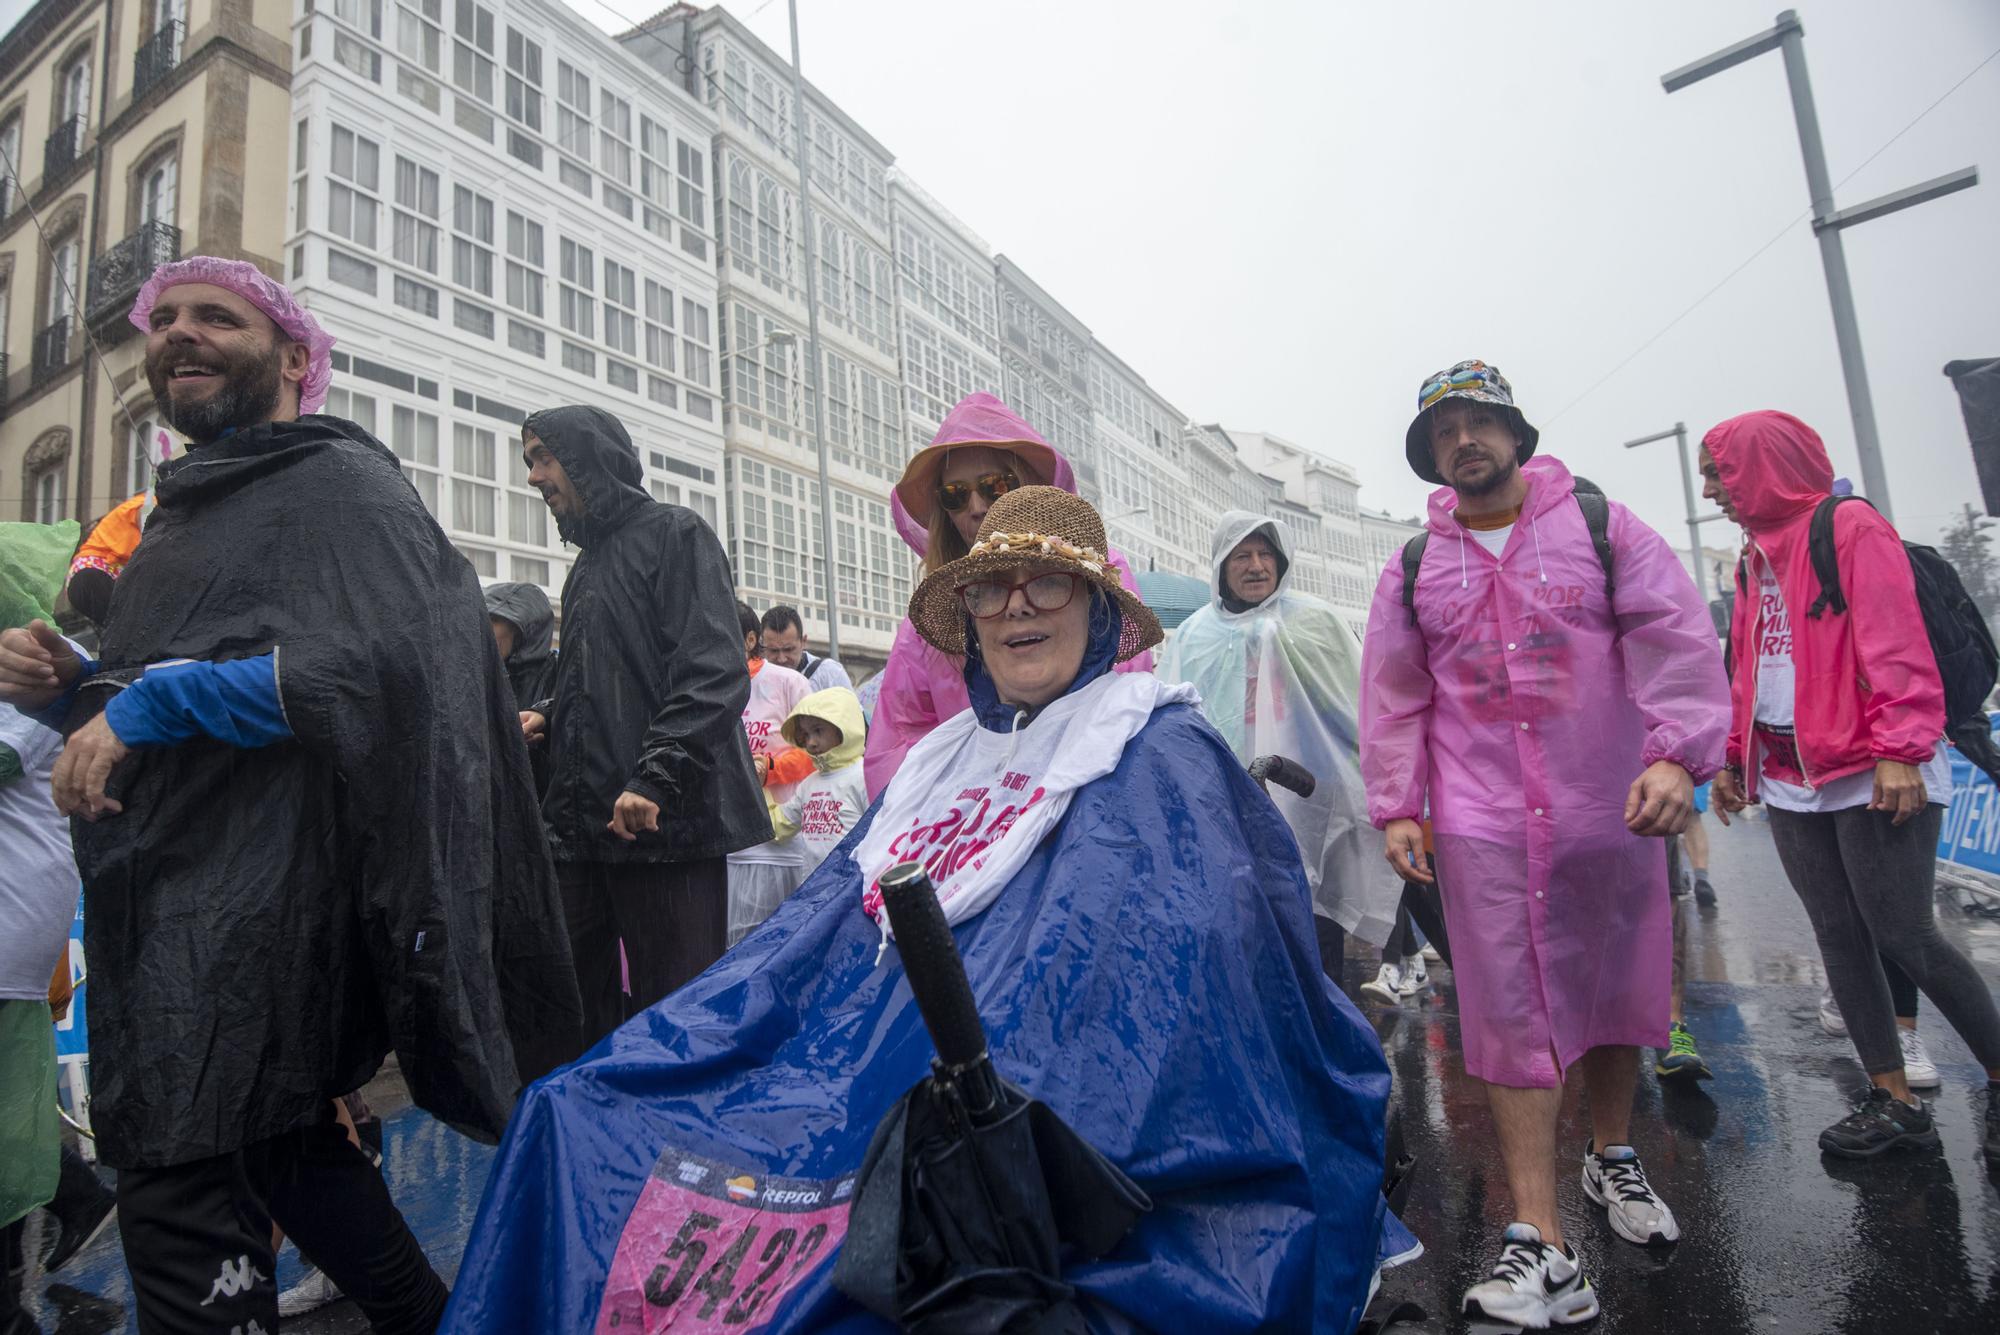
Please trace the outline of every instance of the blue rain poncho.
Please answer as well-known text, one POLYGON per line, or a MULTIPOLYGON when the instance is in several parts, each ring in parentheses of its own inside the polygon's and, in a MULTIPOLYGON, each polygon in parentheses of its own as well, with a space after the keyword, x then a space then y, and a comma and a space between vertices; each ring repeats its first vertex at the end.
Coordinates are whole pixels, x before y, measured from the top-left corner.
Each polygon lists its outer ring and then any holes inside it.
POLYGON ((1400 900, 1401 883, 1383 858, 1381 838, 1370 823, 1360 767, 1357 718, 1362 645, 1337 610, 1320 599, 1293 591, 1289 533, 1284 522, 1241 510, 1224 513, 1212 540, 1211 602, 1184 621, 1161 656, 1159 675, 1166 681, 1191 683, 1201 695, 1203 711, 1246 767, 1257 756, 1277 754, 1297 762, 1314 775, 1318 786, 1308 799, 1273 786, 1269 793, 1298 839, 1315 910, 1378 947, 1388 940, 1400 900), (1223 566, 1231 551, 1257 532, 1266 536, 1281 558, 1275 592, 1248 610, 1231 610, 1224 597, 1223 566))
MULTIPOLYGON (((988 908, 954 929, 1000 1073, 1052 1109, 1149 1192, 1155 1206, 1109 1257, 1065 1270, 1098 1330, 1351 1330, 1383 1260, 1419 1250, 1380 1197, 1388 1073, 1374 1033, 1322 975, 1297 848, 1277 812, 1193 706, 1163 704, 1127 743, 1114 771, 1079 788, 1066 812, 988 908)), ((455 1331, 873 1331, 889 1329, 830 1283, 855 1178, 877 1122, 927 1070, 933 1051, 897 954, 864 911, 855 855, 873 811, 786 904, 711 969, 524 1094, 488 1185, 444 1325, 455 1331)), ((981 680, 970 691, 982 724, 1003 729, 1012 716, 981 680)), ((1094 644, 1079 686, 1110 666, 1094 644)))

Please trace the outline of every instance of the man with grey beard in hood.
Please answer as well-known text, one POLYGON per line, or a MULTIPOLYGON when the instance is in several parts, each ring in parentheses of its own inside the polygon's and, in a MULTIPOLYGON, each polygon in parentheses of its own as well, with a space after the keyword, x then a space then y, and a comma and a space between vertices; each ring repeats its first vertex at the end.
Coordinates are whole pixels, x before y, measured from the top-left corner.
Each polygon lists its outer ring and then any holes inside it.
POLYGON ((584 1047, 696 976, 723 954, 727 935, 727 854, 771 839, 771 827, 741 721, 750 692, 727 557, 708 523, 688 508, 655 501, 645 490, 639 455, 620 421, 601 409, 575 405, 536 412, 524 422, 522 441, 529 482, 541 492, 565 540, 583 549, 562 590, 563 648, 555 663, 547 710, 523 710, 522 727, 531 744, 546 747, 551 777, 541 808, 557 870, 585 1016, 584 1047), (621 987, 621 943, 630 989, 621 987))

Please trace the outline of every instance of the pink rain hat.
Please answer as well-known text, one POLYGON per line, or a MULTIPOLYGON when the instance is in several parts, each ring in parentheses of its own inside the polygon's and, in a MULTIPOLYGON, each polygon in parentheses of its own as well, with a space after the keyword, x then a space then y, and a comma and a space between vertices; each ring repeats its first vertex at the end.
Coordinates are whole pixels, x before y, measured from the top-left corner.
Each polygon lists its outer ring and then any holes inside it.
POLYGON ((248 262, 196 255, 158 266, 142 287, 128 318, 141 332, 150 332, 150 316, 161 292, 177 284, 200 283, 221 287, 242 297, 267 315, 287 337, 306 346, 310 357, 307 372, 300 385, 300 414, 314 413, 324 405, 331 379, 331 350, 336 342, 298 302, 288 289, 248 262))
POLYGON ((1035 475, 1021 479, 1024 485, 1056 484, 1062 461, 1057 452, 1029 425, 993 395, 979 391, 963 398, 945 418, 931 444, 913 455, 895 489, 896 498, 915 522, 927 527, 936 513, 938 484, 948 453, 955 448, 985 447, 1011 453, 1035 475))

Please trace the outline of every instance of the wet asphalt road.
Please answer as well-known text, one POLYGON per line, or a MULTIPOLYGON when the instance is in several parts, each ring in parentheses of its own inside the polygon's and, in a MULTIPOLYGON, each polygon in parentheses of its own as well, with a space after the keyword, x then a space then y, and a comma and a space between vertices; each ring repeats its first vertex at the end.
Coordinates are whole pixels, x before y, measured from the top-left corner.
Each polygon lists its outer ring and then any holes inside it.
MULTIPOLYGON (((1695 1089, 1663 1089, 1645 1067, 1632 1138, 1684 1231, 1679 1246, 1653 1253, 1618 1240, 1584 1198, 1575 1176, 1588 1130, 1575 1096, 1565 1106, 1563 1224, 1601 1295, 1600 1335, 1993 1335, 2000 1330, 2000 1177, 1990 1176, 1979 1156, 1984 1079, 1965 1048, 1927 1005, 1920 1027, 1945 1078, 1935 1099, 1942 1149, 1856 1165, 1821 1158, 1815 1139, 1866 1082, 1848 1042, 1823 1034, 1815 1016, 1822 971, 1803 912, 1781 875, 1765 824, 1719 829, 1710 821, 1718 907, 1692 912, 1687 1019, 1716 1078, 1695 1089)), ((1398 1009, 1368 1005, 1395 1074, 1407 1140, 1420 1165, 1406 1216, 1428 1253, 1388 1277, 1383 1298, 1414 1301, 1430 1315, 1397 1331, 1489 1331, 1457 1317, 1458 1296, 1490 1266, 1509 1210, 1483 1092, 1461 1069, 1451 973, 1437 968, 1431 996, 1398 1009)), ((370 1099, 387 1118, 386 1171, 394 1194, 441 1274, 454 1274, 492 1156, 409 1107, 392 1075, 370 1089, 370 1099)), ((126 1328, 129 1293, 113 1229, 59 1276, 30 1275, 31 1307, 47 1332, 81 1335, 126 1328)), ((2000 920, 1968 917, 1940 900, 1944 929, 2000 989, 2000 920)), ((357 1332, 368 1328, 350 1303, 284 1323, 286 1332, 357 1332)), ((1375 965, 1355 950, 1347 962, 1350 991, 1375 965)), ((296 1280, 300 1262, 289 1249, 280 1260, 279 1283, 296 1280)))

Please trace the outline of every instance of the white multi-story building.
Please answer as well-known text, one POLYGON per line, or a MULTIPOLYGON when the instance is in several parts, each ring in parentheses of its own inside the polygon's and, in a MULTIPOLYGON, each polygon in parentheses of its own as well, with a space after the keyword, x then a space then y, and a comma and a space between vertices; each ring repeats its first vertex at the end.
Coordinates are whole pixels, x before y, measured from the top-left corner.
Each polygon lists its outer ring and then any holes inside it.
POLYGON ((1160 570, 1205 577, 1209 525, 1201 524, 1189 475, 1186 418, 1101 343, 1092 342, 1089 352, 1092 435, 1085 459, 1095 477, 1110 536, 1139 570, 1160 570))
POLYGON ((1072 463, 1082 496, 1101 506, 1104 502, 1092 452, 1093 432, 1088 365, 1092 338, 1089 329, 1044 291, 1003 254, 994 259, 1000 317, 1002 399, 1072 463))
MULTIPOLYGON (((716 118, 713 171, 717 200, 729 548, 740 594, 760 610, 778 602, 798 606, 810 637, 824 647, 826 632, 817 447, 807 354, 805 210, 801 206, 790 66, 726 11, 680 5, 617 39, 625 51, 650 65, 658 78, 686 87, 716 118)), ((824 354, 824 420, 833 492, 834 566, 842 654, 863 669, 885 658, 912 586, 910 555, 891 525, 886 496, 905 458, 887 176, 893 156, 822 93, 808 85, 805 128, 809 146, 819 326, 824 354)))
POLYGON ((1303 553, 1292 585, 1329 602, 1342 611, 1359 632, 1365 621, 1378 567, 1372 565, 1358 501, 1359 476, 1351 466, 1314 453, 1290 441, 1266 432, 1229 429, 1223 431, 1247 466, 1271 484, 1294 512, 1287 515, 1303 553))
POLYGON ((1002 395, 995 268, 988 245, 900 171, 891 170, 889 182, 908 452, 928 446, 945 416, 956 403, 973 391, 1002 395))
POLYGON ((655 497, 692 507, 720 529, 723 457, 716 361, 716 286, 709 166, 714 117, 568 9, 545 0, 322 0, 295 19, 288 281, 339 341, 329 411, 356 420, 393 448, 421 496, 482 577, 534 581, 557 595, 571 560, 539 495, 527 486, 518 441, 525 413, 577 401, 605 407, 627 424, 655 497))

